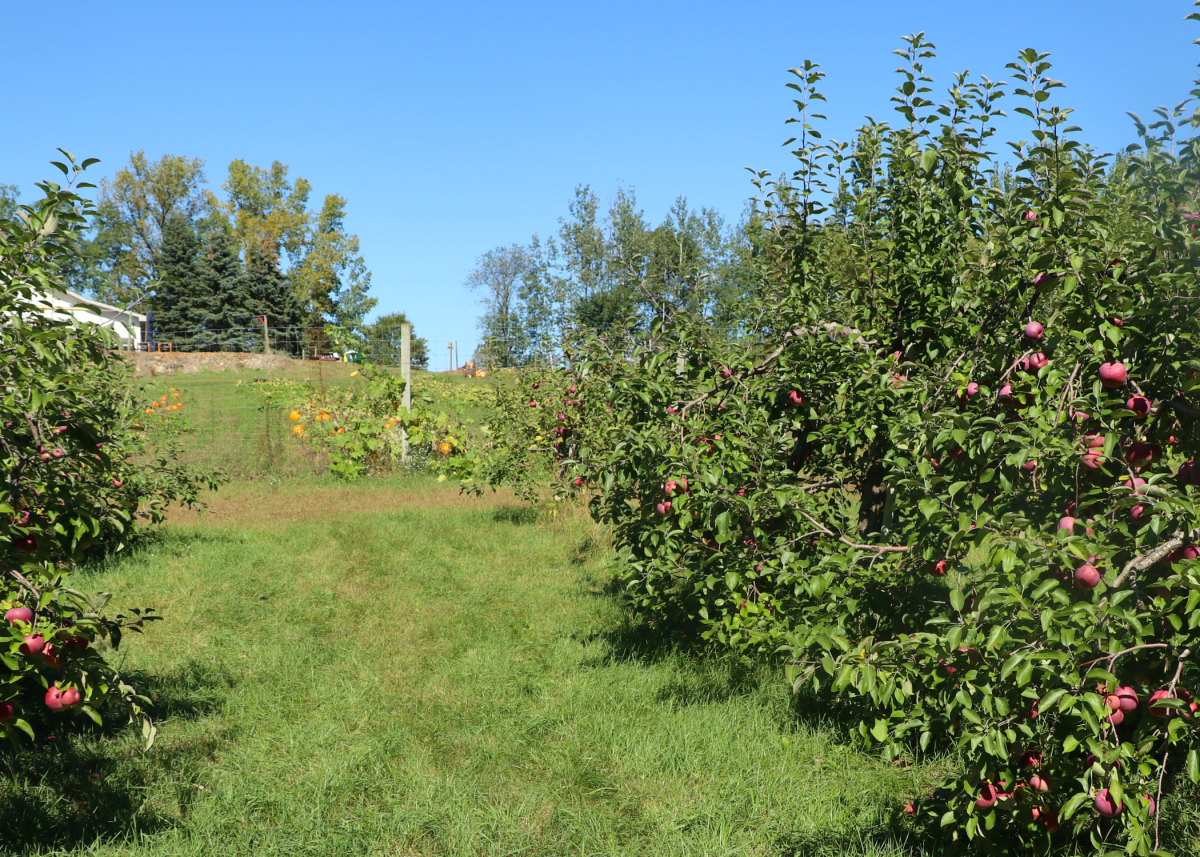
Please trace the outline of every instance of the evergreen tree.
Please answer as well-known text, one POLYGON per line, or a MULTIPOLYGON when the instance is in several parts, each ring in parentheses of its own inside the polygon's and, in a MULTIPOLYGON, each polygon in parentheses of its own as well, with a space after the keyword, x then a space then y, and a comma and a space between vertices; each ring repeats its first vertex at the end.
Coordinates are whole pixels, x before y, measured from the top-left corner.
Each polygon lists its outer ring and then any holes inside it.
POLYGON ((203 330, 197 337, 194 347, 199 350, 249 350, 254 348, 252 324, 257 323, 247 308, 249 302, 246 290, 246 282, 233 238, 223 229, 217 228, 208 233, 201 262, 198 292, 208 304, 204 309, 203 330))
MULTIPOLYGON (((279 268, 279 256, 271 246, 260 244, 247 249, 245 264, 245 279, 246 309, 253 323, 260 323, 258 319, 265 318, 271 331, 297 327, 303 322, 303 313, 289 281, 279 268)), ((298 339, 293 334, 286 334, 283 338, 298 339)))
POLYGON ((207 296, 200 291, 203 287, 200 277, 200 243, 190 219, 182 215, 174 215, 168 220, 163 232, 163 240, 154 259, 154 274, 160 282, 149 305, 154 315, 155 340, 172 343, 177 339, 188 336, 203 326, 208 303, 207 296))

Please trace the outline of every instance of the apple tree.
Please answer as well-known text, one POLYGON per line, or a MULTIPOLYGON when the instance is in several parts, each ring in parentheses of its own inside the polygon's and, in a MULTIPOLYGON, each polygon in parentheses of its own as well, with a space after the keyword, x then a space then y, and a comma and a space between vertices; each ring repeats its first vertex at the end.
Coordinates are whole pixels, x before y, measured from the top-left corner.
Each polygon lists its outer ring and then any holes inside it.
MULTIPOLYGON (((626 590, 641 610, 720 645, 782 659, 794 684, 827 694, 864 744, 893 759, 953 749, 959 764, 939 790, 908 809, 945 835, 997 854, 1090 845, 1145 855, 1160 848, 1159 812, 1170 812, 1177 778, 1200 780, 1200 669, 1200 546, 1199 518, 1200 296, 1196 289, 1200 143, 1178 137, 1187 103, 1138 128, 1141 144, 1111 160, 1079 142, 1067 109, 1056 106, 1048 56, 1026 49, 1008 67, 1013 85, 958 75, 939 104, 923 67, 934 48, 920 34, 907 39, 895 101, 901 122, 868 122, 852 143, 825 142, 819 131, 820 69, 811 62, 796 71, 796 170, 782 179, 756 173, 763 223, 760 294, 735 338, 715 332, 705 319, 662 313, 653 326, 589 341, 555 381, 589 406, 565 419, 572 441, 553 477, 559 486, 585 489, 627 553, 626 590), (992 152, 993 120, 1005 98, 1029 121, 1029 141, 1009 145, 1010 169, 992 152)), ((519 474, 516 455, 547 427, 526 418, 515 430, 499 480, 519 474)))
POLYGON ((199 504, 199 492, 217 481, 179 463, 170 450, 156 450, 134 426, 137 405, 123 359, 113 351, 109 332, 55 312, 43 302, 72 253, 77 231, 93 213, 88 201, 76 194, 73 184, 92 161, 77 162, 66 152, 66 163, 55 163, 71 180, 65 188, 49 181, 39 185, 45 198, 35 205, 20 206, 14 219, 0 221, 0 421, 0 452, 6 476, 0 485, 0 634, 0 734, 19 744, 22 733, 34 737, 31 721, 82 714, 100 723, 102 706, 111 702, 140 722, 149 743, 155 732, 141 696, 118 675, 105 656, 119 645, 123 634, 157 618, 152 609, 106 614, 109 595, 88 596, 71 587, 70 568, 90 553, 119 550, 136 538, 138 524, 158 521, 167 503, 199 504))

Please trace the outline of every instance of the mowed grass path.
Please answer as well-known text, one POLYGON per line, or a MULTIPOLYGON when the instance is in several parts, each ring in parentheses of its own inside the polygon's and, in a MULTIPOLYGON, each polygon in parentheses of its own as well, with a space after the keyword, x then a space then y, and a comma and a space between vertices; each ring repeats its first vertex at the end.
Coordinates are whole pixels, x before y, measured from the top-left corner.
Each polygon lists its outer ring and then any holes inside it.
POLYGON ((609 556, 584 518, 537 522, 513 500, 464 498, 433 481, 389 479, 346 485, 327 481, 231 484, 214 497, 212 515, 179 514, 155 541, 80 578, 84 588, 112 590, 116 606, 155 605, 166 618, 122 647, 123 667, 154 695, 162 720, 158 745, 143 755, 134 734, 64 738, 39 750, 41 760, 0 776, 0 852, 158 855, 748 855, 897 853, 886 831, 899 795, 917 793, 917 775, 845 750, 796 705, 778 673, 649 641, 607 589, 609 556))

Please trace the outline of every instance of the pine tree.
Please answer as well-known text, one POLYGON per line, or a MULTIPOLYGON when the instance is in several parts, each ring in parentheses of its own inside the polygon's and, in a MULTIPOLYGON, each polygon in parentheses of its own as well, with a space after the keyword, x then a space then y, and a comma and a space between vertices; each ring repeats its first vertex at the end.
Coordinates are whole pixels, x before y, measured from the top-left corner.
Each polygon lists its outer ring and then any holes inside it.
POLYGON ((256 323, 247 307, 249 303, 246 291, 246 282, 233 238, 223 228, 216 228, 208 233, 200 266, 199 291, 208 305, 204 308, 203 329, 194 347, 201 350, 248 350, 254 347, 252 324, 256 323))
POLYGON ((200 277, 200 244, 191 221, 186 216, 176 215, 168 221, 163 233, 163 241, 154 261, 154 273, 160 282, 150 303, 154 316, 155 339, 166 343, 189 337, 204 324, 206 299, 200 291, 203 287, 200 277))
MULTIPOLYGON (((277 251, 268 246, 251 247, 247 250, 245 266, 245 293, 247 297, 246 309, 256 324, 259 318, 265 318, 272 330, 297 327, 303 320, 303 312, 287 278, 279 268, 277 251)), ((287 334, 284 338, 295 339, 295 335, 287 334)))

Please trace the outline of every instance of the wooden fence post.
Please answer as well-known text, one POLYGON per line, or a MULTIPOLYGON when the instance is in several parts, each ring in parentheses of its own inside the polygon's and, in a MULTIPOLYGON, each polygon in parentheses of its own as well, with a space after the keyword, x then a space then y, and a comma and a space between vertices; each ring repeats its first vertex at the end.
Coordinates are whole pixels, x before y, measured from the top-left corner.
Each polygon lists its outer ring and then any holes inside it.
MULTIPOLYGON (((404 323, 401 327, 401 349, 400 358, 401 376, 405 383, 402 399, 402 404, 407 414, 411 412, 411 323, 404 323)), ((407 428, 402 428, 402 461, 408 463, 410 456, 407 428)))

